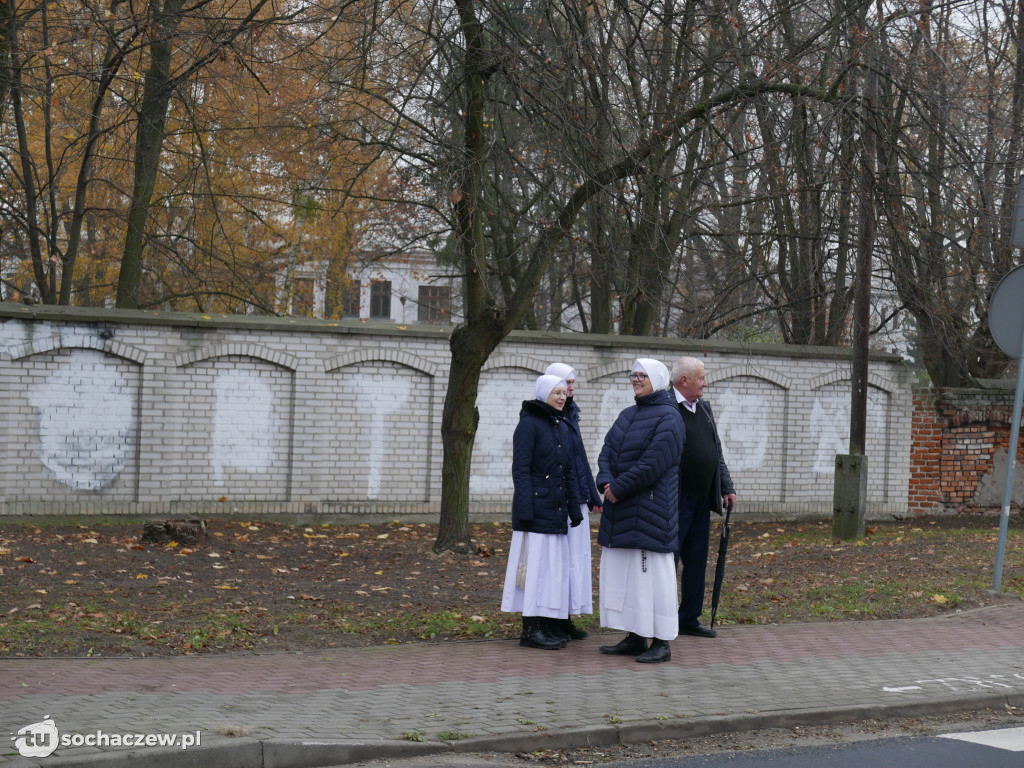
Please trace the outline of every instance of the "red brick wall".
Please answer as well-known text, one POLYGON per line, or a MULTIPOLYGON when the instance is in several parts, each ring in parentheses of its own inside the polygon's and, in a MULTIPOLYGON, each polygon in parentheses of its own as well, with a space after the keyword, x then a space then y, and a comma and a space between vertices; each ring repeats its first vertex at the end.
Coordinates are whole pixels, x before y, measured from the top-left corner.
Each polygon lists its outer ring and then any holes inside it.
MULTIPOLYGON (((993 456, 999 449, 1005 450, 1009 441, 1014 392, 1004 391, 921 388, 913 391, 914 410, 912 422, 912 439, 908 512, 913 515, 974 509, 978 507, 975 497, 981 479, 992 472, 993 456)), ((1018 445, 1017 462, 1024 462, 1024 453, 1018 445)))

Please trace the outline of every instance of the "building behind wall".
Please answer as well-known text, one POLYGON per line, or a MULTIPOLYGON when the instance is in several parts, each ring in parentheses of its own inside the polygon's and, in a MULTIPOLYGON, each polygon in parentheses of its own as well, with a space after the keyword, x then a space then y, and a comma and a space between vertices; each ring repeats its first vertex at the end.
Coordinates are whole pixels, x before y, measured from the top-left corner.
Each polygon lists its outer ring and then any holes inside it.
MULTIPOLYGON (((408 254, 376 258, 364 257, 347 272, 350 282, 342 292, 339 318, 381 321, 399 324, 451 324, 453 313, 458 315, 460 303, 459 282, 452 268, 440 265, 432 252, 415 251, 408 254)), ((277 275, 277 308, 280 313, 296 317, 322 318, 326 316, 327 292, 327 262, 315 260, 289 267, 277 275)))

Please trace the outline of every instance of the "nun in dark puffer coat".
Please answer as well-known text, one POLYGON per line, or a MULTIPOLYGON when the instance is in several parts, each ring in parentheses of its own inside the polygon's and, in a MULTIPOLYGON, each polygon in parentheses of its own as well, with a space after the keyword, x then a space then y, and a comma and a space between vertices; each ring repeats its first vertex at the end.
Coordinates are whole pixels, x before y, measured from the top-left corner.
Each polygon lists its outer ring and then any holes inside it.
POLYGON ((601 514, 601 501, 587 456, 581 429, 581 410, 575 397, 577 373, 573 367, 564 363, 553 363, 545 369, 545 374, 560 376, 566 382, 568 395, 563 412, 570 434, 582 519, 582 525, 571 527, 568 533, 569 557, 569 619, 556 621, 552 632, 565 639, 584 639, 589 633, 573 624, 572 615, 593 614, 592 537, 590 523, 590 513, 601 514))
POLYGON ((678 536, 678 468, 685 441, 685 429, 674 398, 667 390, 670 377, 667 367, 658 360, 642 358, 635 361, 630 376, 636 404, 623 410, 608 433, 598 460, 599 470, 596 482, 605 497, 598 538, 602 551, 600 571, 600 616, 602 626, 628 631, 628 635, 616 645, 600 647, 602 653, 614 655, 634 655, 639 663, 659 663, 672 659, 668 643, 678 635, 678 621, 674 554, 678 536), (646 638, 654 638, 649 649, 646 638))
POLYGON ((513 437, 513 494, 512 513, 513 535, 510 547, 501 610, 522 613, 523 623, 520 646, 556 650, 567 642, 552 633, 552 620, 568 619, 569 612, 569 565, 567 533, 570 525, 578 526, 582 521, 569 429, 562 413, 567 397, 566 381, 559 376, 545 375, 536 379, 534 400, 523 402, 520 419, 513 437))

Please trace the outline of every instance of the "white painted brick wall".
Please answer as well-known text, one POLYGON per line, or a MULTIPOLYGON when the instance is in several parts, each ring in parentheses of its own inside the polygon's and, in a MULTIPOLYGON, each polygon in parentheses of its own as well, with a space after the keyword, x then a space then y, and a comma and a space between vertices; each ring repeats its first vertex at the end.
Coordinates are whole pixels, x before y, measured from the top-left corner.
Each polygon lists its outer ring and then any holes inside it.
MULTIPOLYGON (((0 305, 0 391, 3 395, 0 514, 201 512, 355 514, 393 518, 438 515, 442 452, 439 430, 450 359, 445 329, 365 324, 100 311, 0 305)), ((534 380, 550 361, 569 362, 579 371, 577 398, 588 455, 594 468, 605 433, 619 411, 633 402, 625 375, 636 356, 658 357, 670 367, 680 354, 703 356, 710 383, 706 396, 714 408, 743 509, 768 515, 831 514, 834 454, 847 451, 849 408, 849 358, 842 350, 523 332, 509 336, 482 370, 478 402, 481 423, 474 451, 470 489, 473 515, 506 515, 510 497, 511 440, 523 399, 532 398, 534 380)), ((909 375, 898 358, 883 355, 871 358, 869 409, 869 514, 898 514, 906 511, 912 405, 909 375)))

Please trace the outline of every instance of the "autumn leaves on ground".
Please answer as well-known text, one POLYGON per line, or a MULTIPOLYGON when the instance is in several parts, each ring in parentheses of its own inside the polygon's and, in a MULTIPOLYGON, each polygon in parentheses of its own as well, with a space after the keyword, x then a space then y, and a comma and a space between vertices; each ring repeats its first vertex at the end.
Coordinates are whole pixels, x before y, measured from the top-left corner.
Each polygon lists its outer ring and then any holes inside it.
MULTIPOLYGON (((505 524, 473 525, 474 554, 433 554, 434 525, 393 523, 381 526, 293 526, 259 520, 209 520, 207 537, 198 543, 141 543, 142 524, 78 522, 64 525, 4 524, 0 529, 0 656, 127 656, 305 649, 374 644, 514 637, 519 618, 498 610, 511 529, 505 524)), ((829 522, 749 522, 735 514, 718 624, 775 623, 919 617, 988 604, 997 598, 990 594, 998 533, 998 517, 962 516, 870 523, 866 539, 848 543, 833 542, 829 522)), ((1003 573, 1003 590, 1024 597, 1024 526, 1015 514, 1010 526, 1003 573)), ((712 529, 711 577, 718 536, 718 523, 712 529)), ((595 595, 599 552, 594 545, 595 595)), ((597 627, 596 617, 587 617, 582 625, 597 627)))

